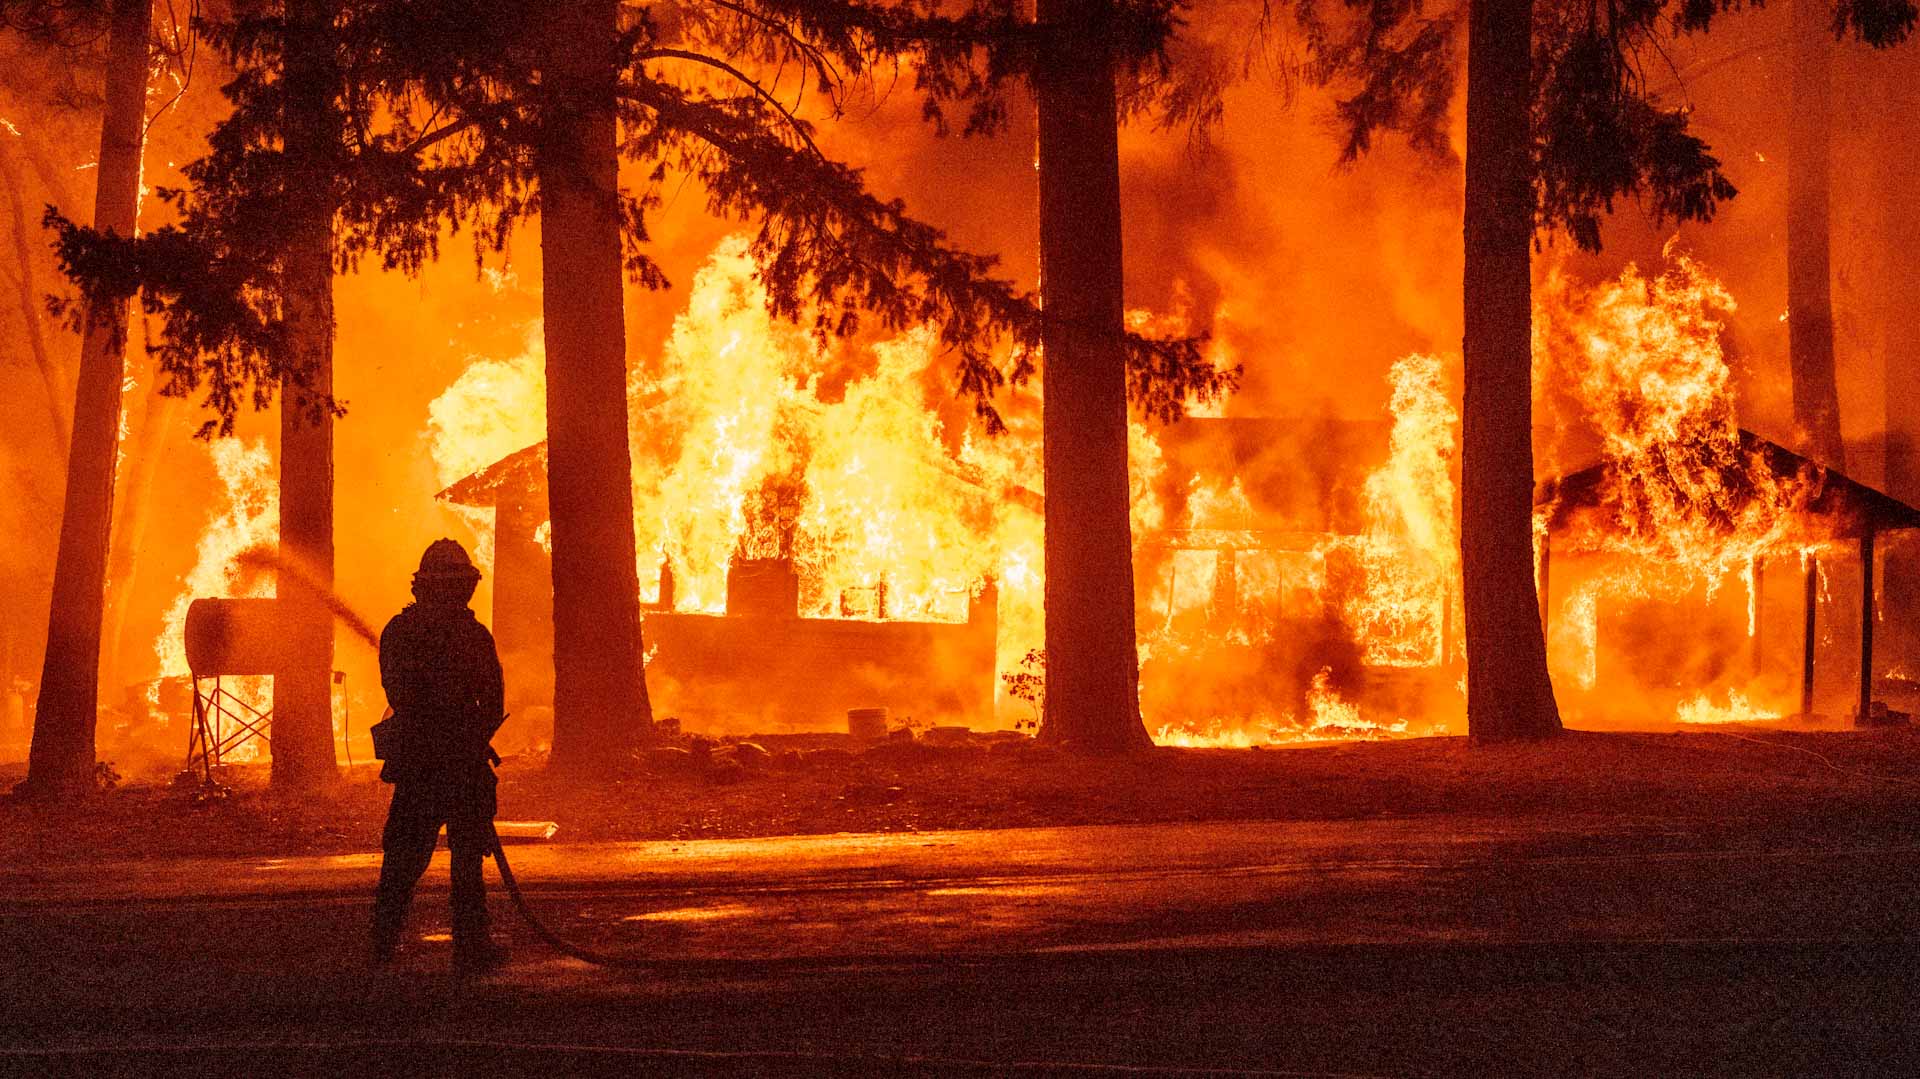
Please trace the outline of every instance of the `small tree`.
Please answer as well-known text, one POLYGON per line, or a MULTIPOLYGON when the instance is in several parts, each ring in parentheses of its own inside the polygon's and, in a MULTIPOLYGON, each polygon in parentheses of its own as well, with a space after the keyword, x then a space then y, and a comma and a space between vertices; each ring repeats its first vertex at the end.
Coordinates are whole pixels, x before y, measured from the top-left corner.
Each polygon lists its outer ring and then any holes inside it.
POLYGON ((1009 696, 1025 703, 1029 709, 1029 718, 1016 721, 1016 729, 1038 729, 1044 713, 1047 687, 1046 653, 1039 649, 1030 649, 1022 658, 1015 669, 1001 673, 1000 678, 1009 696))

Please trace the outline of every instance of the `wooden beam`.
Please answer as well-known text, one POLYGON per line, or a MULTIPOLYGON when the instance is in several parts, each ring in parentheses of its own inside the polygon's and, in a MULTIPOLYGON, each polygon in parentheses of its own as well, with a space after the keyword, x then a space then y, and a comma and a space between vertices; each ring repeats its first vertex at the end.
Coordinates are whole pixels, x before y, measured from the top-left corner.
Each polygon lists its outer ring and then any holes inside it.
POLYGON ((1537 583, 1538 591, 1537 601, 1539 607, 1543 642, 1546 638, 1549 621, 1548 613, 1549 609, 1551 553, 1551 544, 1550 533, 1542 533, 1539 540, 1538 579, 1537 583))
POLYGON ((1800 713, 1803 717, 1812 715, 1814 690, 1816 609, 1818 594, 1817 575, 1818 571, 1817 560, 1809 556, 1805 561, 1803 610, 1804 614, 1803 667, 1800 713))
POLYGON ((1875 608, 1875 533, 1870 524, 1862 534, 1860 547, 1862 570, 1861 603, 1861 636, 1859 704, 1855 719, 1855 726, 1869 726, 1872 721, 1872 687, 1875 608))

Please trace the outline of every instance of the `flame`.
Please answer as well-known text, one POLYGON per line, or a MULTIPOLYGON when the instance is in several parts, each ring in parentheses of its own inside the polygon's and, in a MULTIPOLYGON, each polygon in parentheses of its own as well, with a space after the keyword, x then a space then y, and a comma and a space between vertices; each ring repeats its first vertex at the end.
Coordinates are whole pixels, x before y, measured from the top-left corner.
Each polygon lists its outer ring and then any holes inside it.
POLYGON ((1677 708, 1675 717, 1678 722, 1686 724, 1713 724, 1757 722, 1778 719, 1782 713, 1765 709, 1752 704, 1738 688, 1729 690, 1727 703, 1723 706, 1714 703, 1709 694, 1703 692, 1681 703, 1677 708))
MULTIPOLYGON (((909 326, 882 338, 830 343, 770 315, 743 238, 723 240, 696 274, 659 357, 632 367, 628 382, 637 556, 643 601, 651 601, 662 562, 674 572, 676 610, 713 613, 725 609, 727 565, 737 557, 789 557, 800 578, 800 614, 816 617, 959 621, 986 579, 999 587, 998 667, 1005 672, 1044 641, 1041 447, 1036 390, 1025 390, 1002 408, 1011 430, 996 439, 955 424, 946 363, 933 331, 909 326)), ((1239 478, 1194 477, 1175 512, 1161 498, 1168 460, 1155 428, 1129 424, 1130 516, 1137 544, 1174 528, 1198 540, 1157 563, 1152 580, 1145 579, 1139 655, 1188 661, 1169 670, 1202 673, 1208 640, 1256 646, 1273 640, 1280 610, 1322 612, 1362 644, 1366 663, 1414 668, 1440 665, 1458 568, 1454 463, 1458 421, 1438 358, 1416 354, 1395 365, 1391 376, 1393 425, 1389 459, 1366 483, 1365 532, 1298 549, 1268 549, 1259 542, 1260 513, 1239 478), (1329 598, 1328 559, 1345 555, 1362 567, 1355 594, 1329 598)), ((475 362, 432 407, 429 426, 438 479, 446 486, 539 439, 544 427, 544 382, 535 327, 524 356, 475 362)), ((1332 688, 1329 666, 1299 690, 1306 717, 1234 705, 1257 714, 1218 717, 1211 735, 1162 729, 1162 741, 1270 742, 1406 734, 1408 723, 1366 720, 1332 688)), ((1187 314, 1129 311, 1129 326, 1157 333, 1186 333, 1187 314)), ((1026 714, 1001 688, 998 700, 1008 721, 1026 714)), ((1233 359, 1217 344, 1216 363, 1233 359)))
MULTIPOLYGON (((194 599, 205 597, 244 598, 272 597, 276 590, 272 575, 251 572, 239 556, 261 545, 277 545, 279 524, 279 489, 274 458, 263 441, 221 438, 206 445, 222 488, 215 515, 202 532, 193 569, 182 580, 182 587, 163 618, 163 629, 154 644, 161 678, 190 675, 186 657, 184 629, 188 608, 194 599)), ((223 678, 223 688, 262 713, 271 708, 271 676, 223 678)), ((230 754, 230 760, 250 760, 260 752, 257 740, 249 739, 230 754)), ((157 694, 157 683, 149 696, 157 694)))
MULTIPOLYGON (((441 489, 545 438, 545 408, 544 345, 541 323, 536 320, 530 327, 522 354, 501 361, 476 356, 451 386, 430 404, 427 428, 429 448, 441 489)), ((445 503, 470 526, 474 535, 473 558, 484 570, 493 564, 492 514, 486 509, 445 503)))
POLYGON ((1306 714, 1299 718, 1288 712, 1278 720, 1247 724, 1234 719, 1218 720, 1199 729, 1161 726, 1154 737, 1157 744, 1195 748, 1248 748, 1263 745, 1278 745, 1351 740, 1380 740, 1414 736, 1412 731, 1403 717, 1385 723, 1364 719, 1358 706, 1344 698, 1332 684, 1332 668, 1323 668, 1315 674, 1306 693, 1306 714))
MULTIPOLYGON (((1583 563, 1590 574, 1568 593, 1555 620, 1572 644, 1575 679, 1584 690, 1594 688, 1597 669, 1596 609, 1602 599, 1625 598, 1683 602, 1703 588, 1708 601, 1734 576, 1748 587, 1748 634, 1757 626, 1752 567, 1760 559, 1805 552, 1820 541, 1805 511, 1820 489, 1809 471, 1780 476, 1739 433, 1731 373, 1720 343, 1726 317, 1736 308, 1732 296, 1703 266, 1668 245, 1665 268, 1649 279, 1630 265, 1615 279, 1584 290, 1555 272, 1538 293, 1536 352, 1537 386, 1550 382, 1568 388, 1581 420, 1599 435, 1602 475, 1597 507, 1572 511, 1555 532, 1554 550, 1603 557, 1583 563)), ((1541 532, 1557 507, 1547 506, 1537 521, 1541 532)))
POLYGON ((811 617, 878 617, 954 621, 965 618, 968 598, 986 578, 1037 583, 1040 548, 1037 514, 1003 497, 1022 473, 1018 446, 951 438, 932 401, 945 392, 937 336, 917 327, 863 349, 830 349, 797 327, 772 320, 742 237, 724 241, 694 279, 687 309, 676 321, 658 366, 636 368, 631 380, 636 531, 644 581, 663 558, 673 568, 679 610, 716 612, 724 609, 727 566, 734 557, 791 557, 800 577, 802 613, 811 617), (836 387, 822 373, 838 371, 848 376, 836 387))
POLYGON ((1367 530, 1359 539, 1340 541, 1355 555, 1363 571, 1364 589, 1346 600, 1343 610, 1371 664, 1402 667, 1431 666, 1441 663, 1447 622, 1458 596, 1459 560, 1456 489, 1452 473, 1460 418, 1443 386, 1443 370, 1439 358, 1415 353, 1396 362, 1390 373, 1392 423, 1389 461, 1369 475, 1365 485, 1367 530))
MULTIPOLYGON (((916 327, 860 347, 824 344, 797 326, 771 318, 743 236, 723 240, 694 278, 659 360, 632 368, 628 386, 638 574, 645 602, 657 599, 658 568, 664 561, 673 570, 677 611, 724 611, 728 564, 736 557, 791 556, 801 581, 800 613, 810 617, 962 621, 970 599, 988 578, 999 582, 1000 656, 1015 658, 1040 644, 1043 571, 1037 422, 1009 409, 1010 435, 992 439, 948 430, 934 404, 949 395, 944 355, 932 330, 916 327)), ((450 483, 544 437, 545 383, 536 323, 525 355, 506 361, 479 359, 431 406, 431 447, 441 483, 450 483)), ((476 536, 491 536, 487 521, 474 517, 476 536)), ((543 524, 535 536, 546 547, 550 530, 543 524)))
POLYGON ((1580 296, 1556 276, 1546 290, 1554 310, 1541 316, 1555 326, 1554 361, 1572 377, 1583 416, 1601 436, 1610 512, 1581 520, 1567 538, 1576 549, 1631 556, 1631 561, 1656 564, 1688 584, 1704 580, 1712 593, 1731 573, 1745 573, 1755 558, 1793 548, 1803 509, 1817 491, 1805 476, 1777 477, 1740 440, 1730 373, 1719 342, 1724 316, 1735 308, 1731 295, 1697 263, 1669 249, 1670 267, 1649 281, 1630 265, 1619 277, 1580 296))

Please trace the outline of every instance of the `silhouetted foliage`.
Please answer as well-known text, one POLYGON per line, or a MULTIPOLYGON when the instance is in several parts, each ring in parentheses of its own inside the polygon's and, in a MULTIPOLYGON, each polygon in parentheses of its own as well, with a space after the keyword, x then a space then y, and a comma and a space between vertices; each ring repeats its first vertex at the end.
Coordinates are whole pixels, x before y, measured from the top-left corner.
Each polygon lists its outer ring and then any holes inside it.
POLYGON ((0 28, 24 35, 38 42, 71 48, 92 44, 103 39, 107 31, 111 0, 0 0, 0 28))
MULTIPOLYGON (((1620 198, 1636 199, 1657 221, 1708 221, 1719 204, 1737 194, 1705 142, 1690 132, 1688 109, 1664 105, 1648 88, 1642 59, 1657 54, 1659 36, 1706 31, 1717 17, 1761 3, 1738 0, 1542 0, 1534 5, 1533 120, 1537 228, 1564 231, 1584 250, 1601 247, 1600 222, 1620 198)), ((1370 149, 1379 132, 1398 133, 1417 149, 1451 158, 1447 127, 1458 71, 1456 38, 1463 34, 1463 4, 1430 5, 1417 0, 1295 0, 1290 4, 1268 3, 1268 18, 1290 13, 1301 29, 1306 47, 1305 76, 1334 88, 1345 161, 1353 161, 1370 149)), ((1907 39, 1919 14, 1912 0, 1836 0, 1832 22, 1834 36, 1883 48, 1907 39)))
MULTIPOLYGON (((910 68, 928 119, 944 130, 949 110, 965 109, 964 132, 992 131, 1004 122, 1003 82, 1032 65, 1033 35, 1005 0, 980 0, 958 15, 941 14, 929 0, 889 4, 792 0, 689 0, 626 11, 617 84, 597 90, 617 100, 624 159, 642 167, 643 183, 621 193, 624 260, 629 279, 650 288, 668 287, 667 275, 648 253, 648 217, 669 184, 698 179, 714 214, 757 224, 751 245, 776 314, 811 320, 820 335, 855 334, 869 316, 888 327, 930 323, 957 359, 960 386, 990 429, 1001 427, 993 394, 1032 375, 1040 321, 1034 299, 995 274, 996 260, 957 249, 899 202, 870 193, 859 170, 825 158, 792 101, 803 96, 837 115, 850 87, 885 64, 910 68), (1003 338, 1014 342, 1011 368, 996 365, 991 348, 1003 338)), ((336 262, 345 271, 367 259, 410 274, 436 258, 446 229, 468 229, 479 257, 503 248, 516 226, 540 208, 536 173, 544 115, 583 106, 543 83, 533 21, 543 17, 541 6, 502 0, 345 0, 336 23, 343 135, 331 177, 337 188, 336 262)), ((209 154, 185 168, 192 187, 158 193, 179 211, 179 222, 135 240, 114 240, 50 214, 63 268, 90 293, 139 295, 163 328, 153 347, 171 395, 200 391, 214 416, 201 433, 229 432, 239 407, 268 405, 279 386, 301 383, 282 332, 281 262, 289 201, 301 193, 281 151, 283 16, 273 11, 206 27, 238 72, 225 91, 235 108, 211 136, 209 154)), ((1195 341, 1132 337, 1128 344, 1136 401, 1151 416, 1175 418, 1189 395, 1212 399, 1232 386, 1238 372, 1214 370, 1195 341)), ((1146 57, 1171 25, 1171 6, 1151 0, 1125 21, 1135 54, 1146 57)), ((338 408, 331 400, 313 399, 309 409, 338 408)))
POLYGON ((1534 179, 1537 227, 1564 229, 1582 249, 1599 250, 1601 217, 1612 212, 1616 198, 1634 197, 1658 220, 1711 220, 1717 204, 1737 194, 1704 142, 1689 132, 1686 110, 1663 107, 1648 97, 1636 66, 1635 47, 1621 43, 1650 40, 1662 11, 1658 2, 1615 5, 1600 19, 1547 4, 1536 8, 1535 29, 1534 179))

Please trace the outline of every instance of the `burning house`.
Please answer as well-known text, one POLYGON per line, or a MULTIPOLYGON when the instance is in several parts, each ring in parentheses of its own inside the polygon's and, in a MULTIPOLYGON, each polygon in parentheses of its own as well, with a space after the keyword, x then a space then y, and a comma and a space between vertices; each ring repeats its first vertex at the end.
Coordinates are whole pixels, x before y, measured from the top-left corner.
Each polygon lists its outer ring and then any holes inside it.
MULTIPOLYGON (((1454 595, 1443 579, 1451 557, 1451 410, 1443 403, 1439 362, 1421 356, 1400 366, 1396 419, 1196 417, 1152 434, 1136 429, 1136 618, 1142 643, 1142 710, 1164 741, 1218 745, 1408 734, 1405 719, 1451 682, 1454 595), (1362 719, 1356 696, 1388 716, 1362 719)), ((643 510, 679 518, 650 522, 662 557, 643 585, 649 685, 659 712, 710 730, 837 727, 847 709, 880 706, 920 721, 995 726, 1030 718, 1029 705, 995 689, 1041 641, 1035 568, 1040 499, 1010 464, 1026 446, 1017 436, 955 455, 914 437, 924 426, 883 423, 856 452, 895 463, 878 491, 842 488, 869 508, 848 522, 812 490, 836 481, 830 448, 779 449, 793 425, 768 421, 757 442, 733 417, 695 426, 728 431, 728 453, 807 459, 800 478, 776 470, 741 485, 738 501, 689 505, 671 493, 686 480, 668 472, 635 489, 643 510), (900 514, 895 506, 924 513, 949 541, 916 550, 892 536, 874 543, 872 522, 900 514), (715 560, 725 567, 724 590, 697 586, 715 560)), ((518 708, 541 705, 550 691, 551 611, 543 446, 512 453, 446 487, 441 501, 493 517, 476 525, 493 536, 493 622, 518 708)), ((711 476, 712 446, 676 461, 679 467, 711 476)), ((807 402, 802 417, 835 407, 807 402)))
MULTIPOLYGON (((725 727, 838 725, 846 708, 881 706, 921 721, 1009 727, 1034 713, 1001 679, 1044 645, 1037 401, 1008 402, 1008 433, 986 438, 955 408, 937 340, 918 328, 831 355, 799 328, 769 318, 743 248, 726 240, 698 274, 659 360, 636 371, 629 385, 635 525, 651 689, 658 713, 725 727)), ((1348 699, 1444 666, 1453 527, 1452 420, 1440 360, 1415 356, 1396 369, 1394 418, 1355 419, 1333 412, 1300 418, 1198 417, 1164 428, 1134 423, 1130 451, 1143 715, 1164 740, 1262 741, 1387 734, 1414 703, 1388 703, 1395 714, 1363 722, 1348 699)), ((536 356, 509 361, 479 360, 432 406, 443 503, 469 521, 484 553, 491 535, 496 634, 522 709, 548 699, 551 640, 543 448, 514 435, 538 428, 543 385, 536 356)))
POLYGON ((1435 687, 1454 654, 1450 597, 1444 587, 1423 597, 1389 597, 1400 556, 1413 553, 1393 537, 1407 521, 1375 498, 1395 466, 1393 422, 1320 416, 1294 419, 1193 417, 1161 433, 1163 468, 1156 481, 1168 523, 1136 538, 1135 565, 1142 641, 1142 706, 1166 740, 1197 744, 1369 737, 1406 731, 1407 724, 1362 719, 1350 696, 1366 700, 1370 711, 1406 716, 1435 687))
MULTIPOLYGON (((719 611, 678 609, 672 563, 662 561, 655 596, 644 614, 648 686, 659 714, 676 716, 703 730, 825 729, 842 723, 851 709, 885 708, 895 717, 934 724, 985 724, 993 715, 998 588, 990 578, 955 599, 964 616, 958 621, 893 619, 884 575, 871 590, 842 590, 834 599, 833 617, 802 617, 802 572, 790 555, 767 558, 731 557, 727 563, 724 605, 719 611)), ((494 584, 492 622, 509 685, 510 707, 539 707, 551 693, 552 605, 550 558, 539 538, 547 522, 544 444, 518 452, 440 493, 444 501, 493 511, 494 584)))
POLYGON ((1538 491, 1536 554, 1549 654, 1562 696, 1583 721, 1606 723, 1609 716, 1663 714, 1688 723, 1854 714, 1872 721, 1877 680, 1873 636, 1886 611, 1876 600, 1884 565, 1876 558, 1920 522, 1914 508, 1741 426, 1723 332, 1735 301, 1699 263, 1670 253, 1667 267, 1649 278, 1630 267, 1616 280, 1574 292, 1557 280, 1546 290, 1554 318, 1544 335, 1540 369, 1551 382, 1544 392, 1567 427, 1536 439, 1554 454, 1594 463, 1550 478, 1538 491))

